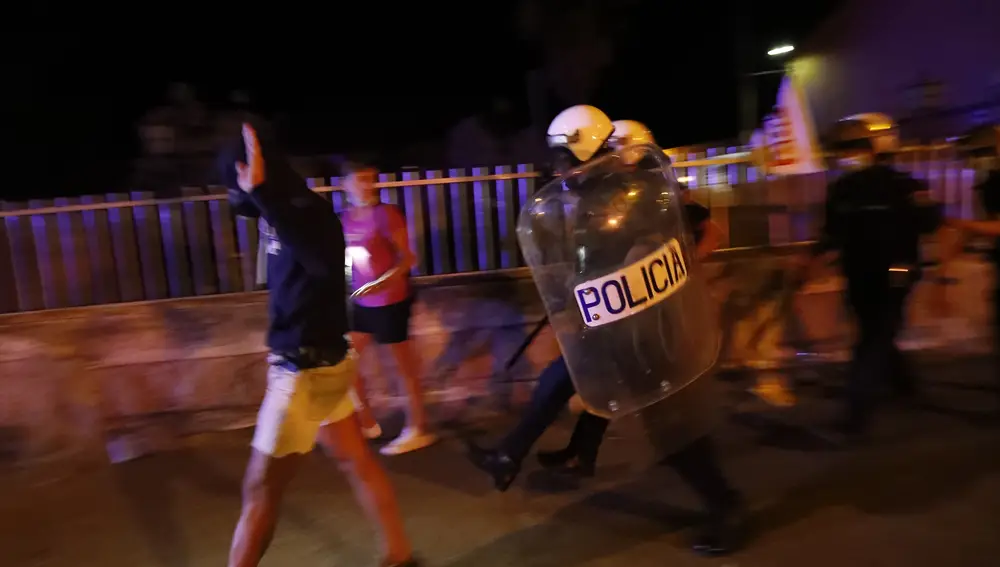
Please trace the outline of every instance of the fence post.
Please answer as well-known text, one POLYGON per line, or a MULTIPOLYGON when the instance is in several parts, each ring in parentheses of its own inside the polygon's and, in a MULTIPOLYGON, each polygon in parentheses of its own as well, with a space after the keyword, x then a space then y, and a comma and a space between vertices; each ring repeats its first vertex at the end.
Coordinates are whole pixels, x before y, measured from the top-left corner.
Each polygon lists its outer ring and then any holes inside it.
MULTIPOLYGON (((19 310, 13 250, 11 241, 8 236, 6 218, 4 222, 0 223, 0 313, 6 313, 15 312, 19 310)), ((5 210, 6 203, 0 202, 0 210, 5 210)))
MULTIPOLYGON (((206 295, 218 293, 219 288, 213 263, 209 220, 208 219, 208 203, 203 201, 189 201, 182 204, 183 222, 190 252, 191 270, 193 277, 194 295, 206 295)), ((181 189, 183 197, 199 197, 207 194, 202 188, 190 187, 185 187, 181 189)), ((225 263, 225 257, 218 260, 225 263)))
MULTIPOLYGON (((109 229, 108 214, 107 210, 91 210, 82 212, 83 227, 86 240, 90 271, 92 277, 94 300, 99 304, 115 303, 121 300, 121 296, 114 258, 113 245, 109 229)), ((99 195, 90 195, 81 197, 80 202, 87 205, 103 203, 105 199, 99 195)))
MULTIPOLYGON (((702 188, 709 184, 709 174, 710 166, 701 165, 695 167, 694 181, 692 184, 693 187, 702 188)), ((705 151, 701 151, 692 154, 695 160, 699 161, 703 161, 706 159, 707 155, 705 151)))
MULTIPOLYGON (((440 184, 427 185, 428 217, 430 235, 432 274, 444 274, 454 271, 452 258, 453 247, 449 232, 449 219, 446 194, 444 186, 440 184)), ((440 170, 425 171, 425 179, 443 179, 443 174, 440 170)))
POLYGON ((190 245, 186 242, 181 204, 175 203, 156 205, 163 247, 164 268, 170 297, 184 297, 192 295, 192 282, 190 265, 187 252, 190 245))
MULTIPOLYGON (((131 207, 109 208, 108 214, 115 260, 122 301, 136 301, 146 298, 141 272, 138 248, 138 241, 135 227, 134 212, 131 207)), ((130 200, 126 194, 107 194, 107 202, 126 202, 130 200)))
MULTIPOLYGON (((73 306, 88 305, 94 303, 94 289, 95 280, 93 276, 86 249, 86 243, 87 237, 83 229, 82 216, 81 212, 56 213, 56 223, 62 255, 67 294, 68 305, 73 306)), ((80 199, 58 198, 54 200, 55 207, 64 207, 80 203, 80 199)))
MULTIPOLYGON (((423 186, 404 186, 403 195, 405 206, 405 212, 408 228, 409 246, 416 259, 416 263, 411 270, 412 275, 424 275, 428 273, 428 261, 427 257, 425 213, 422 194, 423 186)), ((402 173, 403 181, 414 181, 420 179, 420 172, 408 171, 402 173)))
MULTIPOLYGON (((20 312, 45 308, 41 290, 41 280, 34 240, 31 233, 30 220, 27 214, 5 218, 5 225, 10 248, 19 307, 20 312)), ((3 203, 4 210, 22 210, 28 207, 22 203, 3 203)))
MULTIPOLYGON (((733 186, 746 181, 747 165, 744 161, 743 163, 732 163, 725 166, 726 170, 726 184, 733 186)), ((730 146, 726 148, 726 153, 731 154, 739 152, 742 148, 730 146)))
POLYGON ((330 186, 333 188, 330 193, 330 198, 334 210, 336 214, 341 215, 346 210, 348 205, 346 192, 342 188, 342 182, 340 177, 334 177, 330 179, 330 186))
MULTIPOLYGON (((235 239, 236 231, 228 198, 209 201, 209 212, 216 269, 221 293, 230 293, 244 290, 243 279, 240 268, 240 256, 235 239)), ((227 195, 226 189, 222 187, 213 187, 209 190, 211 194, 227 195)))
MULTIPOLYGON (((451 198, 451 214, 454 238, 456 266, 458 272, 472 271, 476 269, 475 251, 476 247, 475 234, 471 220, 472 214, 471 200, 468 193, 468 186, 466 182, 449 183, 449 191, 451 198)), ((466 178, 466 169, 449 169, 449 178, 466 178)))
MULTIPOLYGON (((518 206, 515 218, 515 227, 517 219, 519 219, 521 210, 525 207, 536 190, 537 179, 533 177, 524 177, 517 180, 518 192, 518 206)), ((527 174, 534 173, 534 166, 531 164, 519 164, 517 167, 517 174, 527 174)), ((526 264, 515 233, 515 245, 517 249, 518 265, 523 266, 526 264)))
MULTIPOLYGON (((163 250, 157 208, 151 205, 133 207, 133 214, 135 223, 140 261, 140 266, 146 299, 164 299, 167 295, 165 280, 163 250)), ((141 192, 137 191, 131 193, 131 198, 135 201, 150 200, 154 195, 150 192, 141 192)))
MULTIPOLYGON (((517 205, 515 195, 513 180, 507 179, 496 180, 496 202, 499 249, 499 268, 511 268, 518 266, 518 247, 516 236, 517 205)), ((512 168, 508 166, 496 166, 494 170, 496 175, 510 175, 512 168)))
MULTIPOLYGON (((478 270, 493 270, 497 268, 497 251, 494 212, 493 193, 490 180, 474 180, 473 185, 473 201, 476 230, 478 270)), ((488 167, 473 168, 473 177, 485 177, 491 173, 488 167)))
MULTIPOLYGON (((379 189, 380 202, 390 204, 396 206, 400 206, 400 200, 398 197, 398 192, 396 187, 385 187, 379 189)), ((378 175, 378 183, 390 183, 396 181, 396 175, 393 173, 382 173, 378 175)))
MULTIPOLYGON (((714 165, 706 167, 705 184, 707 186, 719 185, 720 171, 723 166, 714 165)), ((725 148, 713 148, 715 147, 706 149, 706 157, 713 158, 717 156, 720 152, 720 149, 724 154, 725 148)))
MULTIPOLYGON (((32 215, 30 218, 41 282, 44 305, 46 309, 65 307, 69 305, 66 297, 66 279, 61 260, 58 230, 55 223, 54 215, 32 215)), ((47 200, 30 200, 29 207, 34 209, 51 207, 54 202, 47 200)))
POLYGON ((243 287, 243 291, 254 291, 257 287, 257 275, 258 251, 261 238, 259 232, 257 219, 237 216, 236 221, 236 230, 243 287))

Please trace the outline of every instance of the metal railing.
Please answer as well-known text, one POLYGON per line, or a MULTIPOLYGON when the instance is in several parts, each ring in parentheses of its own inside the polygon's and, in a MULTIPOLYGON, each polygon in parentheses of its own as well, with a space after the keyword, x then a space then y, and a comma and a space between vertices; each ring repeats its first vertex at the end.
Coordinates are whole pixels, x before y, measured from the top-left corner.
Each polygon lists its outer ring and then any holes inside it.
MULTIPOLYGON (((233 216, 222 188, 185 188, 181 198, 155 199, 148 191, 18 203, 0 203, 0 313, 108 303, 207 295, 255 290, 259 239, 257 220, 233 216)), ((418 260, 412 275, 447 282, 452 274, 515 273, 524 265, 514 235, 518 211, 535 190, 540 174, 529 164, 380 175, 378 185, 382 201, 400 206, 407 221, 411 246, 418 260)), ((773 246, 808 240, 817 234, 827 178, 824 174, 764 180, 742 148, 718 148, 674 159, 677 176, 687 178, 695 199, 710 207, 714 219, 727 234, 729 248, 773 246)), ((948 147, 903 151, 896 157, 900 167, 927 181, 934 195, 949 205, 951 215, 970 217, 975 213, 971 187, 975 173, 955 158, 948 147)), ((327 198, 336 212, 346 210, 346 197, 335 179, 309 179, 312 188, 327 198)))

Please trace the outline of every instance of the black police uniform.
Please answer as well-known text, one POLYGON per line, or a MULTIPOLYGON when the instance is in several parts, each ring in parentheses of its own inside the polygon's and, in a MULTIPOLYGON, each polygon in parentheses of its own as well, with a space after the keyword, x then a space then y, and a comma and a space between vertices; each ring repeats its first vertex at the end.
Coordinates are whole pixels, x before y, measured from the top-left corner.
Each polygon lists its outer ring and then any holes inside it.
POLYGON ((935 231, 942 223, 941 207, 930 200, 924 185, 906 174, 880 163, 842 176, 828 187, 824 228, 814 253, 819 254, 834 250, 839 252, 843 272, 847 282, 847 302, 857 321, 858 331, 847 386, 847 412, 841 427, 848 434, 863 433, 869 425, 875 404, 887 377, 894 394, 905 396, 912 394, 916 388, 915 380, 895 342, 903 325, 906 300, 921 275, 920 260, 920 236, 935 231))
MULTIPOLYGON (((979 196, 984 209, 991 218, 1000 219, 1000 168, 989 171, 985 179, 974 187, 979 196)), ((994 326, 994 354, 996 361, 996 367, 1000 369, 1000 238, 997 237, 989 254, 990 259, 994 266, 995 274, 995 284, 993 292, 994 316, 993 320, 994 326)), ((995 372, 997 380, 997 394, 1000 398, 1000 370, 995 372)))

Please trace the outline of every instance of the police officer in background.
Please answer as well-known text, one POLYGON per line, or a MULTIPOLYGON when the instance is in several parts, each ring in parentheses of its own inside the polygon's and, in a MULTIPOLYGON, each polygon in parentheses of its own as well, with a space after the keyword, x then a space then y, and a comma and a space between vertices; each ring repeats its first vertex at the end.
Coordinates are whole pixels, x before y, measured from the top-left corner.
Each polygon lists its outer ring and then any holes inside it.
MULTIPOLYGON (((696 493, 705 505, 707 517, 692 546, 697 553, 723 556, 736 548, 742 535, 741 495, 731 487, 720 466, 710 436, 714 413, 711 408, 714 397, 711 378, 698 380, 671 397, 669 402, 661 402, 641 411, 652 443, 663 457, 662 462, 672 468, 696 493)), ((471 446, 470 458, 477 467, 489 474, 498 490, 505 491, 518 475, 524 458, 542 434, 558 417, 576 391, 564 357, 559 357, 548 366, 540 376, 529 405, 518 424, 492 450, 471 446)), ((555 170, 564 175, 603 154, 614 129, 609 118, 597 108, 581 105, 566 109, 552 121, 547 132, 555 170)), ((585 434, 599 443, 607 421, 597 416, 584 417, 582 422, 595 426, 585 434)), ((571 258, 554 258, 555 262, 577 262, 571 258)), ((583 192, 580 199, 600 198, 583 192)), ((593 236, 599 238, 613 238, 610 234, 593 236)))
POLYGON ((857 322, 858 331, 847 383, 845 413, 834 427, 844 442, 858 441, 867 433, 879 398, 888 396, 906 399, 916 394, 916 379, 895 342, 904 323, 905 305, 911 291, 922 275, 920 251, 921 236, 933 233, 943 226, 941 206, 932 201, 925 185, 890 165, 891 152, 899 149, 895 133, 873 135, 866 125, 844 121, 832 149, 840 166, 849 170, 828 186, 825 208, 825 223, 816 246, 801 268, 807 273, 817 260, 839 252, 841 267, 847 283, 847 303, 857 322))
MULTIPOLYGON (((949 225, 960 230, 963 236, 978 236, 993 239, 993 245, 989 252, 989 257, 994 266, 996 278, 993 296, 994 320, 994 352, 997 368, 994 373, 997 378, 997 411, 1000 415, 1000 125, 986 125, 975 129, 958 141, 959 152, 979 173, 979 178, 974 186, 974 190, 978 195, 986 220, 946 219, 949 225)), ((961 251, 962 239, 959 239, 945 254, 956 255, 961 251)))

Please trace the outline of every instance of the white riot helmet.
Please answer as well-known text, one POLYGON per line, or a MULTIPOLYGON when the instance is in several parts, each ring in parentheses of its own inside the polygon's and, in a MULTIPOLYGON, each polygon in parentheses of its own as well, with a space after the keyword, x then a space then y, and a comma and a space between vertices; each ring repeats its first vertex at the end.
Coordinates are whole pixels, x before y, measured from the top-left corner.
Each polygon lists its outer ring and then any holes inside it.
POLYGON ((612 122, 614 130, 610 139, 609 143, 613 148, 618 149, 625 146, 637 144, 648 144, 655 143, 652 133, 645 125, 637 121, 631 120, 620 120, 612 122))
POLYGON ((578 105, 566 109, 556 116, 550 124, 547 131, 547 143, 550 148, 566 148, 580 163, 592 159, 606 143, 614 130, 611 120, 605 113, 595 107, 587 105, 578 105))

